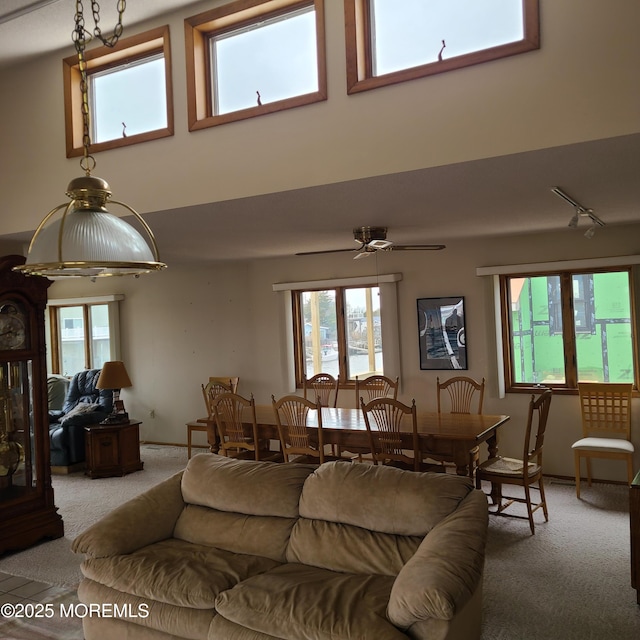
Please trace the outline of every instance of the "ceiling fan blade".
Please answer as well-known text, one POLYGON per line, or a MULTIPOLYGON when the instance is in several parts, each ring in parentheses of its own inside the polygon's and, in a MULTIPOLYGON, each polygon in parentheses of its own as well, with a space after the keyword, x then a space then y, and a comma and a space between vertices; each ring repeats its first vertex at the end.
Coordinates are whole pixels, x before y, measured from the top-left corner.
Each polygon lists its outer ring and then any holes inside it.
POLYGON ((348 249, 344 249, 326 250, 306 252, 299 252, 294 255, 300 256, 307 255, 312 255, 325 254, 343 252, 356 252, 360 250, 359 248, 352 248, 348 249))
POLYGON ((386 248, 381 250, 386 251, 397 251, 420 250, 442 250, 446 248, 446 245, 440 244, 418 245, 398 245, 394 244, 386 248))

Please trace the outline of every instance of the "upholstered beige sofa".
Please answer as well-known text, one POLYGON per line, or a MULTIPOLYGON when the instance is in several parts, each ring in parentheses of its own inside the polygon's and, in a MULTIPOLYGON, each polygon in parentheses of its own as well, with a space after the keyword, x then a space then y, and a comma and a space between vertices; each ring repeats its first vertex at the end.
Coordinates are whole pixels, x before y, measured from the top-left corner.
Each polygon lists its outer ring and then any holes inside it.
POLYGON ((487 528, 487 502, 483 494, 473 488, 471 479, 447 474, 416 473, 380 466, 333 461, 320 466, 234 460, 212 454, 194 455, 184 471, 116 509, 73 541, 74 552, 85 554, 78 594, 81 602, 91 606, 83 622, 86 640, 173 640, 178 638, 219 640, 318 639, 326 640, 461 639, 480 638, 482 579, 487 528))

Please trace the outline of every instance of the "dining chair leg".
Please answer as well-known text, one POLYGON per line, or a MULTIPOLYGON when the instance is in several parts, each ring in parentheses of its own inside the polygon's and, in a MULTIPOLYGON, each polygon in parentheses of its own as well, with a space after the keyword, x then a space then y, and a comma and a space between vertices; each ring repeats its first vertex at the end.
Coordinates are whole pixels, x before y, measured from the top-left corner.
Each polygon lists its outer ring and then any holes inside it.
POLYGON ((542 503, 543 511, 546 523, 548 521, 548 511, 546 499, 544 489, 544 485, 542 475, 539 480, 539 486, 540 496, 542 503))
POLYGON ((581 459, 578 451, 574 452, 575 469, 575 473, 576 495, 579 500, 580 498, 580 482, 581 478, 580 474, 581 472, 580 468, 581 464, 581 459))
POLYGON ((592 458, 588 457, 586 458, 587 476, 588 486, 591 487, 592 485, 591 464, 591 459, 592 458))
POLYGON ((533 512, 531 504, 531 496, 530 489, 529 485, 525 483, 524 487, 528 517, 531 531, 532 535, 536 534, 535 533, 535 526, 533 516, 533 512))

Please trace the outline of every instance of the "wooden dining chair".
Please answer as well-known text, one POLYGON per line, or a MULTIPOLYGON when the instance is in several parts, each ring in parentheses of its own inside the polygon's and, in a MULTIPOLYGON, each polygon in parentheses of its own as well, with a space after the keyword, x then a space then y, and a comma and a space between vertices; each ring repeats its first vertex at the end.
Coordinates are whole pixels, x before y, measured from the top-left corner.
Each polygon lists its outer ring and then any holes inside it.
POLYGON ((633 462, 634 446, 631 441, 631 411, 632 383, 593 383, 579 382, 578 386, 581 410, 583 437, 572 445, 574 453, 576 492, 577 498, 580 498, 581 469, 581 459, 586 458, 587 480, 591 487, 591 459, 596 458, 627 461, 627 478, 629 486, 633 481, 633 462))
MULTIPOLYGON (((436 380, 437 400, 437 413, 469 414, 473 413, 482 414, 485 384, 484 378, 479 382, 467 376, 455 376, 441 382, 438 376, 436 380)), ((475 446, 469 453, 469 460, 468 464, 469 476, 473 477, 479 461, 479 447, 475 446)), ((446 466, 455 468, 453 457, 439 456, 436 459, 446 466)))
POLYGON ((393 399, 397 399, 399 380, 398 376, 395 379, 382 375, 374 375, 360 380, 356 375, 355 380, 356 406, 359 407, 361 398, 368 402, 376 398, 389 397, 393 399))
POLYGON ((215 398, 222 393, 235 393, 233 385, 232 379, 228 378, 210 378, 206 384, 201 385, 203 395, 207 412, 207 416, 211 420, 215 419, 213 407, 215 398))
POLYGON ((320 464, 330 460, 335 460, 339 458, 325 454, 324 447, 324 434, 322 426, 322 406, 319 400, 314 401, 295 395, 287 395, 277 400, 272 395, 272 403, 281 444, 281 449, 285 462, 302 462, 320 464), (310 429, 308 420, 313 411, 317 417, 317 421, 310 429))
POLYGON ((257 460, 282 461, 283 457, 280 452, 269 450, 268 441, 261 442, 258 435, 254 395, 248 399, 232 392, 223 392, 216 396, 213 402, 213 411, 219 438, 219 455, 241 459, 253 459, 257 460))
POLYGON ((362 398, 360 404, 363 414, 371 448, 370 454, 374 465, 381 464, 414 471, 441 471, 441 466, 423 463, 418 439, 416 406, 414 399, 411 405, 407 405, 393 398, 375 398, 366 404, 362 398), (402 431, 410 434, 412 446, 409 450, 403 444, 401 435, 402 431))
POLYGON ((543 446, 552 393, 548 388, 536 398, 532 394, 529 406, 522 457, 517 459, 505 457, 491 458, 480 464, 476 470, 476 489, 482 489, 482 480, 491 482, 493 486, 514 485, 523 487, 524 496, 507 496, 500 493, 500 498, 495 510, 488 510, 492 514, 528 519, 532 536, 535 532, 533 513, 542 507, 546 522, 548 519, 548 511, 544 492, 542 460, 543 446), (527 516, 503 511, 516 502, 526 504, 527 516), (539 491, 539 499, 537 503, 532 501, 531 489, 539 491))
POLYGON ((328 373, 318 373, 307 380, 306 376, 303 380, 303 390, 304 398, 314 402, 319 401, 322 406, 327 407, 337 407, 338 392, 339 392, 338 380, 328 373))

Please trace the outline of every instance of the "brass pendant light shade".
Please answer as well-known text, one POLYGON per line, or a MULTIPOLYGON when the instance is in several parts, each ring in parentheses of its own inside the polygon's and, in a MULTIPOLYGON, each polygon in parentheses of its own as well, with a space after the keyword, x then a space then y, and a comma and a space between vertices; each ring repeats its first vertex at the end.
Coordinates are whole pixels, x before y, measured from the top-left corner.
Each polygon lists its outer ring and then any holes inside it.
POLYGON ((88 175, 73 179, 67 188, 67 196, 72 199, 68 204, 59 205, 46 216, 36 231, 31 242, 26 263, 15 269, 29 274, 53 277, 99 277, 115 275, 139 275, 163 269, 167 266, 159 260, 157 246, 151 230, 139 214, 126 204, 113 201, 109 204, 121 206, 134 215, 148 236, 148 242, 134 227, 108 211, 106 206, 111 194, 108 183, 101 178, 88 175), (54 216, 62 211, 61 217, 54 220, 54 216))

